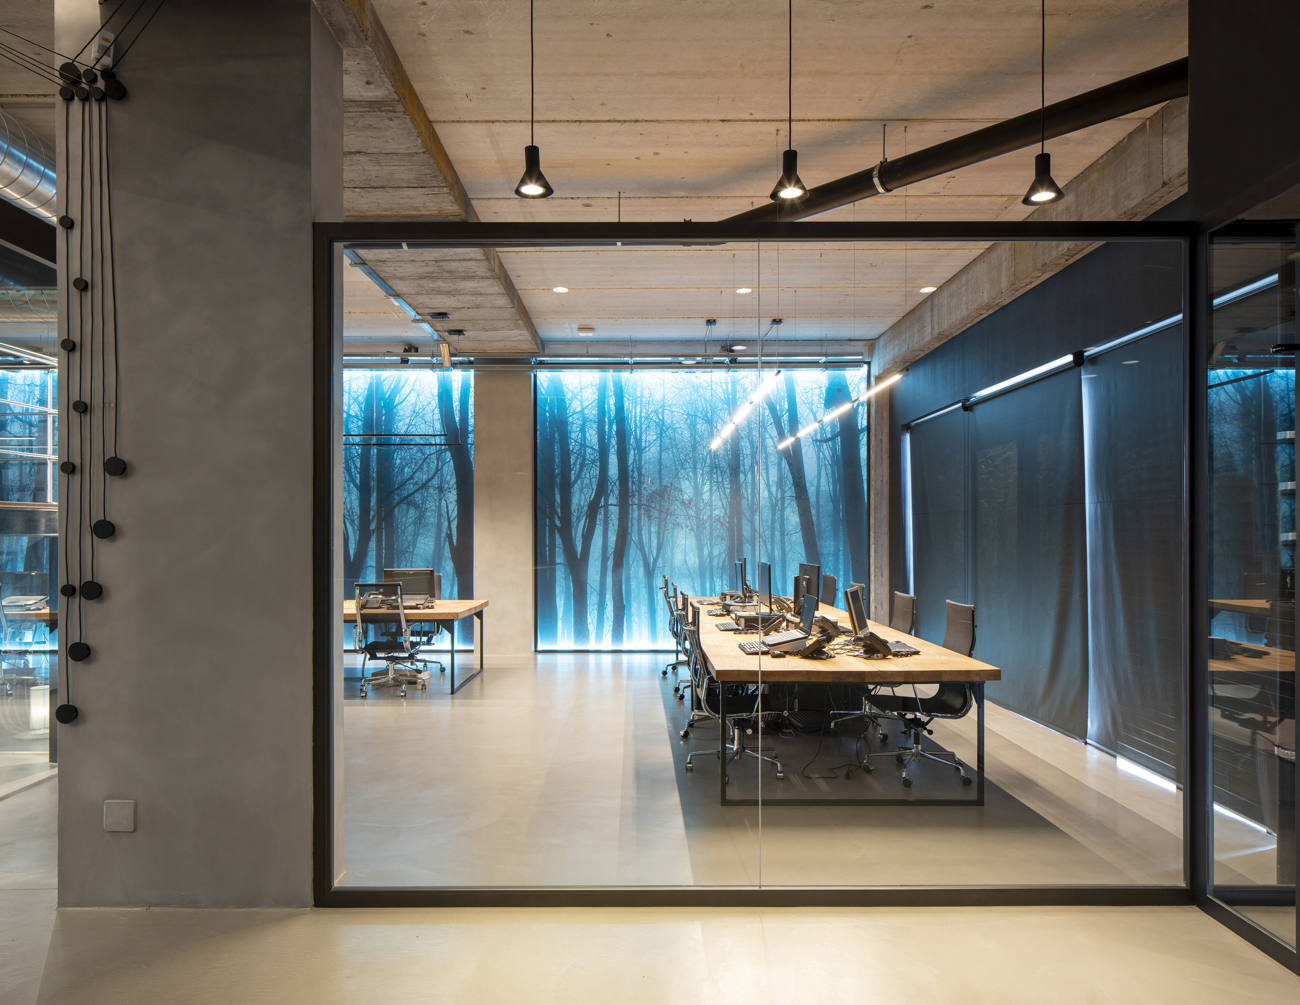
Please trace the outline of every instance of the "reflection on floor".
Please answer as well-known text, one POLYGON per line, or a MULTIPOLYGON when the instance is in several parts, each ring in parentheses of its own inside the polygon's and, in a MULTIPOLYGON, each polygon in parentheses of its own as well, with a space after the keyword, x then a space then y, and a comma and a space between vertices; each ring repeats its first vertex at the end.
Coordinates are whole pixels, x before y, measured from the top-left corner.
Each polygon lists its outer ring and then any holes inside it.
MULTIPOLYGON (((344 885, 369 886, 1001 885, 1178 885, 1182 884, 1181 794, 1118 767, 1114 758, 990 704, 986 739, 989 788, 986 806, 772 806, 758 807, 719 807, 716 759, 700 758, 692 775, 680 767, 687 749, 716 747, 717 732, 706 727, 685 746, 676 735, 686 714, 659 673, 663 658, 651 655, 541 655, 530 659, 490 661, 488 673, 453 697, 437 682, 404 700, 380 690, 361 702, 351 684, 344 705, 344 885)), ((975 723, 973 717, 935 727, 935 741, 973 762, 975 723)), ((784 783, 763 767, 762 789, 858 785, 861 781, 795 779, 803 764, 791 763, 784 783)), ((892 759, 882 759, 872 785, 897 785, 892 759)), ((808 769, 812 775, 845 759, 829 752, 808 769)), ((955 788, 951 769, 938 768, 944 785, 955 788)), ((925 795, 924 775, 911 792, 925 795)), ((781 737, 764 739, 779 751, 781 737)))
POLYGON ((0 1003, 35 1001, 54 922, 56 899, 56 853, 57 781, 47 773, 46 781, 0 800, 0 1003))

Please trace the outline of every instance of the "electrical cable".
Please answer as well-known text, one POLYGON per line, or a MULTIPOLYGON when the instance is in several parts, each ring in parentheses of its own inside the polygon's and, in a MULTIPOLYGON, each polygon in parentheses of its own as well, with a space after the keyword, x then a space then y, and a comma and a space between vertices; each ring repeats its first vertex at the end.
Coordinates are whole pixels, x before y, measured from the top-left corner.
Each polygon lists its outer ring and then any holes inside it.
MULTIPOLYGON (((71 488, 72 472, 65 470, 63 499, 66 510, 61 547, 64 566, 64 585, 71 584, 70 534, 68 528, 71 517, 71 488)), ((64 417, 71 415, 71 383, 72 351, 64 351, 67 362, 65 377, 62 381, 64 396, 64 417)), ((71 341, 71 297, 66 280, 61 286, 65 300, 62 321, 64 329, 64 341, 71 341)), ((70 103, 64 101, 65 117, 64 169, 61 176, 66 179, 70 177, 70 149, 67 139, 70 135, 70 103)), ((71 243, 68 229, 61 227, 63 239, 63 261, 65 276, 70 270, 70 257, 71 243)), ((64 696, 67 703, 71 703, 71 677, 69 661, 64 659, 64 696)), ((71 597, 67 596, 61 587, 60 594, 67 609, 61 616, 61 623, 69 624, 71 611, 71 597)), ((66 441, 61 445, 66 464, 70 451, 70 444, 66 441)), ((66 190, 63 194, 65 216, 68 208, 66 190)), ((70 430, 70 421, 66 428, 70 430)))
MULTIPOLYGON (((119 4, 92 34, 70 61, 77 62, 84 53, 104 31, 108 29, 112 21, 126 4, 129 0, 122 0, 119 4)), ((123 29, 134 18, 134 14, 123 26, 123 29)), ((140 7, 142 7, 149 0, 141 0, 140 7)))
MULTIPOLYGON (((119 67, 131 49, 149 26, 154 18, 166 3, 166 0, 159 0, 157 5, 146 20, 128 42, 120 55, 115 59, 114 66, 119 67)), ((136 10, 142 9, 144 5, 149 0, 143 0, 141 7, 136 10)), ((92 66, 97 64, 103 54, 101 54, 92 66)), ((133 15, 131 20, 135 19, 133 15)), ((125 25, 122 31, 125 31, 125 25)), ((126 23, 129 25, 130 21, 126 23)))
POLYGON ((23 69, 27 70, 49 83, 60 85, 66 83, 63 77, 47 67, 22 53, 0 43, 0 57, 23 69))
MULTIPOLYGON (((87 437, 86 423, 90 421, 90 412, 88 407, 77 426, 78 448, 78 465, 82 474, 78 489, 78 509, 77 642, 84 642, 84 629, 83 592, 79 587, 83 581, 84 535, 89 516, 89 498, 85 456, 87 437)), ((93 204, 93 193, 90 187, 88 117, 86 103, 81 101, 81 143, 79 153, 81 175, 79 188, 82 225, 80 229, 78 276, 84 279, 85 266, 88 255, 88 243, 93 237, 93 222, 90 218, 90 209, 93 204)), ((94 324, 93 312, 87 317, 83 307, 79 337, 83 352, 79 355, 78 376, 78 399, 89 406, 85 393, 86 366, 84 353, 93 349, 87 349, 87 342, 93 338, 94 324)), ((94 541, 92 534, 90 547, 92 570, 93 566, 94 541)), ((90 376, 93 388, 93 369, 90 376)))
POLYGON ((66 61, 74 61, 57 50, 44 45, 9 29, 0 26, 0 32, 9 35, 37 48, 57 56, 66 61))
POLYGON ((107 209, 107 219, 109 279, 109 290, 111 306, 112 356, 113 383, 112 388, 113 413, 112 432, 112 457, 120 457, 118 449, 119 419, 119 374, 115 258, 115 244, 112 226, 112 196, 110 142, 110 118, 105 105, 104 122, 104 186, 107 209))
POLYGON ((530 4, 529 33, 530 61, 530 145, 535 145, 535 57, 534 34, 534 0, 529 0, 530 4))
POLYGON ((1045 151, 1045 0, 1041 0, 1041 9, 1040 26, 1041 30, 1040 61, 1040 152, 1045 151))

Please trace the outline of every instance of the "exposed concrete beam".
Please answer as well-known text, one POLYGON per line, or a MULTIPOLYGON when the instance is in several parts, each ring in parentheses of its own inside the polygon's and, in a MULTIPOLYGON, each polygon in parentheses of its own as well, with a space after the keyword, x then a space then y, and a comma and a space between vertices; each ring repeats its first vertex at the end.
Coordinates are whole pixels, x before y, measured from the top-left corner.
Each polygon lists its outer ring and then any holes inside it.
MULTIPOLYGON (((876 342, 873 354, 875 373, 883 376, 910 364, 1083 256, 1097 245, 1085 243, 1007 243, 993 244, 886 331, 876 342)), ((1064 199, 1030 213, 1028 220, 1141 220, 1187 191, 1187 98, 1171 101, 1067 184, 1064 199)))
MULTIPOLYGON (((478 222, 477 214, 417 92, 370 0, 313 0, 344 55, 345 214, 348 219, 459 220, 478 222)), ((472 249, 473 279, 479 280, 477 304, 464 303, 465 316, 452 315, 445 326, 467 331, 459 347, 464 353, 538 351, 541 344, 536 328, 506 268, 493 249, 472 249), (491 313, 496 321, 490 334, 477 329, 473 307, 491 313)), ((361 255, 409 305, 466 301, 464 283, 433 271, 390 276, 381 260, 366 252, 361 255)), ((390 268, 402 262, 401 256, 386 263, 390 268)))
MULTIPOLYGON (((989 247, 883 334, 875 344, 872 355, 873 374, 878 378, 895 372, 928 353, 1086 254, 1098 245, 1083 243, 998 243, 989 247)), ((1170 102, 1067 184, 1064 198, 1029 215, 1030 220, 1139 220, 1187 192, 1187 98, 1170 102)), ((871 520, 871 618, 886 621, 891 591, 907 585, 892 581, 892 533, 900 524, 894 517, 894 474, 900 466, 892 455, 892 411, 886 394, 873 403, 869 440, 869 489, 871 520)))

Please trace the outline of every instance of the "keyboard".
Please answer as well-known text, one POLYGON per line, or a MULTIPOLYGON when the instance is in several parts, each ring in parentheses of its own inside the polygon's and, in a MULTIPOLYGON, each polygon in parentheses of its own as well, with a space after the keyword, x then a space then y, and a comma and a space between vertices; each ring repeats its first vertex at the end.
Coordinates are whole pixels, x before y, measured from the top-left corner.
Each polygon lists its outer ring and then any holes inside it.
POLYGON ((769 648, 760 641, 756 640, 740 642, 738 645, 741 652, 748 655, 755 655, 767 653, 769 648))
POLYGON ((762 639, 763 644, 770 646, 779 645, 796 641, 801 640, 807 637, 806 633, 798 629, 794 629, 765 636, 762 639))
POLYGON ((919 650, 898 640, 886 642, 893 656, 898 657, 910 656, 919 654, 919 650))
POLYGON ((737 631, 741 630, 739 626, 731 622, 725 622, 715 626, 717 630, 726 632, 731 631, 737 631))
POLYGON ((729 612, 722 608, 713 608, 706 611, 706 615, 713 617, 723 617, 727 616, 729 612))

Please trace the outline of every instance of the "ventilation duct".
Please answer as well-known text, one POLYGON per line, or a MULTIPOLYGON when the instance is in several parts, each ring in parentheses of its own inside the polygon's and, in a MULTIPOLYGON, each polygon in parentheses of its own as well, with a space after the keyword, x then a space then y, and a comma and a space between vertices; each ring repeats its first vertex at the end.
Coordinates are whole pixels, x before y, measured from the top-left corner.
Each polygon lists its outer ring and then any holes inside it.
POLYGON ((42 139, 31 132, 9 114, 0 109, 0 197, 34 215, 53 223, 57 215, 56 173, 53 153, 42 139))

